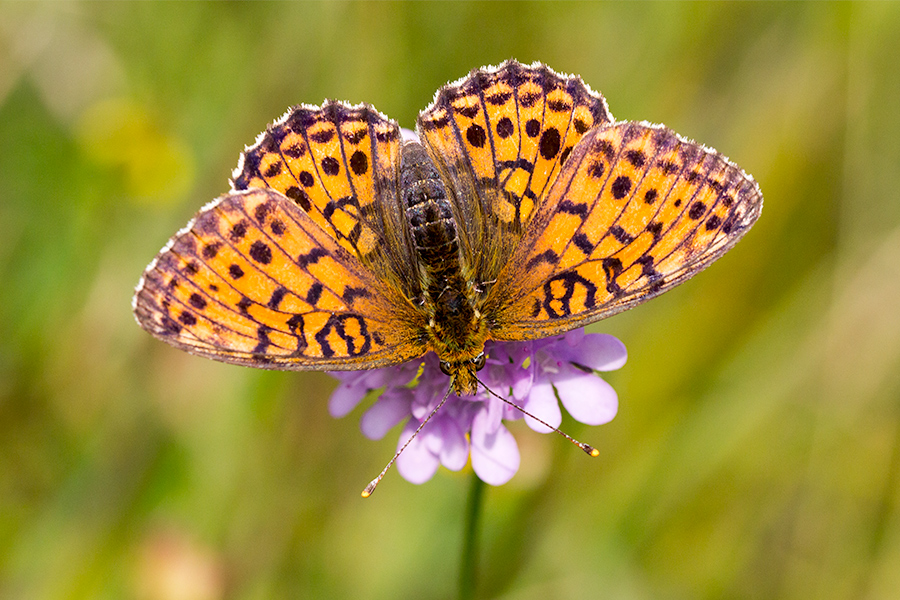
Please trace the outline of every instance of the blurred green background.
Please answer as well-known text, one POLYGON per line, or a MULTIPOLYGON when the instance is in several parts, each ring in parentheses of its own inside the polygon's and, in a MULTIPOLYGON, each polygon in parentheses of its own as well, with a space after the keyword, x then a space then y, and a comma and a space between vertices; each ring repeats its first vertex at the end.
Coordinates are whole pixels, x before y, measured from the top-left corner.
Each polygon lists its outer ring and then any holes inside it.
POLYGON ((510 57, 576 74, 605 95, 615 118, 661 122, 730 156, 759 181, 767 201, 760 222, 733 251, 696 279, 653 302, 590 327, 619 336, 630 349, 629 364, 607 377, 620 394, 620 413, 610 425, 591 429, 566 419, 564 429, 602 450, 593 461, 559 439, 512 426, 524 456, 521 470, 507 486, 486 489, 478 594, 485 598, 893 598, 900 583, 900 4, 507 4, 269 4, 0 3, 0 598, 204 600, 223 598, 451 598, 455 591, 469 474, 441 471, 425 486, 410 485, 393 471, 367 502, 358 493, 392 455, 398 431, 375 443, 358 433, 359 410, 341 421, 328 417, 326 401, 336 382, 325 374, 260 372, 190 357, 141 332, 130 314, 131 292, 147 262, 201 205, 224 191, 241 149, 291 104, 334 98, 371 103, 409 128, 443 83, 510 57))

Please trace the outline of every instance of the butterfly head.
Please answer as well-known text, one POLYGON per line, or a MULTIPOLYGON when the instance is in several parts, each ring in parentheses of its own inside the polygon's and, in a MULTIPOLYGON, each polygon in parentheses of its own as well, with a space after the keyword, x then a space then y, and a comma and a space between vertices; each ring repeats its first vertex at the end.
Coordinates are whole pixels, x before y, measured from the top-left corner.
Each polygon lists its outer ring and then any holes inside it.
POLYGON ((486 362, 486 354, 482 351, 473 357, 455 361, 445 360, 440 360, 440 368, 443 373, 451 377, 453 391, 458 395, 472 395, 476 394, 478 382, 475 373, 483 368, 486 362))

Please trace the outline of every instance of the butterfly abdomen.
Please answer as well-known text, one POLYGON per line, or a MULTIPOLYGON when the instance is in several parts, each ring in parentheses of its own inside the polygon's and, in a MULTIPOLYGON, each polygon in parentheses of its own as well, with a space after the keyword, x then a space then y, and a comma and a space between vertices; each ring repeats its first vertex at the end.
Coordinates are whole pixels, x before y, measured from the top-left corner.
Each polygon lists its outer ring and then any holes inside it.
POLYGON ((459 253, 459 236, 446 190, 435 166, 419 143, 408 143, 403 148, 401 156, 401 186, 406 213, 416 252, 425 272, 425 293, 436 302, 445 288, 462 281, 459 253))
POLYGON ((429 323, 428 335, 433 349, 441 360, 454 365, 458 363, 466 364, 483 349, 484 327, 477 315, 462 268, 459 247, 459 233, 446 188, 435 165, 421 144, 413 142, 404 145, 401 152, 400 178, 406 216, 423 276, 423 301, 429 323))

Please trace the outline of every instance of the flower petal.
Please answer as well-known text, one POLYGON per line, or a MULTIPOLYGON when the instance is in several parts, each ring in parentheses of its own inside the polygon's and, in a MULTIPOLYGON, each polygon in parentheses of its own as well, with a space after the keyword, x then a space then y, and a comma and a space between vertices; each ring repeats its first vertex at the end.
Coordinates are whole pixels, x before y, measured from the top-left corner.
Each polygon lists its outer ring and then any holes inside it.
MULTIPOLYGON (((541 381, 533 386, 524 406, 526 410, 550 425, 558 428, 562 420, 561 410, 552 386, 549 381, 541 381)), ((548 433, 554 431, 526 414, 525 422, 533 430, 540 433, 548 433)))
POLYGON ((329 400, 328 406, 331 416, 337 418, 343 417, 354 409, 364 397, 368 390, 365 386, 354 383, 341 383, 332 394, 329 400))
POLYGON ((440 452, 439 456, 441 464, 450 470, 457 471, 461 470, 465 465, 468 459, 469 451, 469 445, 464 433, 454 419, 450 418, 443 418, 436 424, 439 428, 443 443, 440 452))
POLYGON ((501 485, 509 481, 519 468, 520 462, 520 456, 515 439, 509 431, 502 425, 492 431, 488 427, 490 419, 486 410, 482 410, 473 418, 471 437, 471 457, 473 469, 479 478, 492 485, 501 485))
POLYGON ((490 396, 485 403, 485 409, 476 414, 475 419, 483 418, 482 423, 487 433, 492 433, 502 426, 502 421, 505 416, 505 410, 509 405, 501 400, 491 397, 490 396))
POLYGON ((369 391, 384 387, 388 388, 405 386, 414 378, 418 368, 415 363, 406 363, 398 366, 354 372, 330 372, 329 374, 341 382, 332 395, 329 401, 329 412, 334 417, 343 417, 355 408, 369 391))
POLYGON ((419 140, 418 134, 413 130, 405 128, 400 128, 402 141, 409 141, 418 142, 419 140))
POLYGON ((412 390, 401 388, 384 392, 379 400, 364 413, 360 421, 360 427, 363 434, 370 439, 381 439, 392 428, 410 414, 410 407, 413 396, 412 390))
POLYGON ((624 344, 612 335, 604 334, 590 334, 579 337, 572 336, 570 332, 566 337, 566 344, 560 344, 554 348, 554 352, 557 356, 592 369, 602 371, 607 371, 621 368, 627 362, 627 350, 624 344), (575 341, 578 345, 572 345, 575 341))
MULTIPOLYGON (((437 470, 439 463, 438 457, 429 450, 424 430, 417 437, 413 439, 397 459, 396 464, 397 469, 401 476, 408 481, 415 484, 421 484, 431 479, 437 470)), ((415 431, 419 423, 412 419, 404 429, 400 436, 397 449, 401 448, 415 431)))
POLYGON ((422 483, 432 477, 441 464, 452 470, 462 469, 470 456, 475 474, 491 485, 505 484, 517 471, 521 460, 516 440, 502 422, 520 419, 525 415, 517 406, 522 406, 535 417, 524 417, 534 431, 547 432, 561 423, 560 402, 579 421, 590 424, 606 423, 616 415, 618 403, 615 391, 593 371, 620 368, 628 357, 623 344, 611 336, 575 330, 566 334, 524 343, 491 342, 486 346, 487 366, 480 377, 486 386, 511 402, 505 402, 480 388, 474 396, 447 395, 448 380, 440 371, 437 356, 430 352, 420 360, 392 367, 367 371, 332 373, 341 382, 330 398, 329 409, 334 416, 342 416, 354 409, 370 390, 383 388, 380 398, 363 414, 360 426, 366 437, 379 439, 400 422, 408 418, 398 441, 398 449, 409 443, 397 460, 398 473, 412 483, 422 483), (418 426, 445 397, 447 401, 415 439, 409 440, 418 426), (415 386, 407 386, 417 376, 415 386))
POLYGON ((571 416, 580 422, 590 425, 599 425, 609 422, 615 417, 618 406, 618 401, 616 392, 608 383, 598 376, 592 374, 584 373, 580 376, 569 376, 553 381, 562 403, 571 416))

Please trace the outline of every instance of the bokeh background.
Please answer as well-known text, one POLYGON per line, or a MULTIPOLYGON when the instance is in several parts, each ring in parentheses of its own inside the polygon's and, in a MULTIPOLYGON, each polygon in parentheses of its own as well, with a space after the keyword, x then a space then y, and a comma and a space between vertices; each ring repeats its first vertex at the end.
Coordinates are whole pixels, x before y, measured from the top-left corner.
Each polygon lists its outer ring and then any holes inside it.
POLYGON ((399 430, 374 443, 358 433, 359 410, 341 421, 328 417, 326 401, 336 382, 325 374, 262 372, 215 363, 178 352, 139 330, 130 313, 131 292, 148 260, 201 205, 224 191, 241 149, 291 104, 334 98, 371 103, 409 128, 441 84, 510 57, 578 74, 606 96, 614 117, 661 122, 728 155, 759 180, 767 201, 760 222, 732 252, 689 283, 646 305, 590 327, 617 335, 630 349, 629 363, 607 377, 620 394, 620 413, 610 425, 591 429, 566 419, 564 429, 602 450, 592 461, 558 438, 512 426, 523 453, 522 470, 507 486, 486 489, 477 595, 484 598, 894 598, 900 583, 900 4, 327 3, 323 4, 0 3, 0 598, 211 600, 222 598, 453 598, 470 474, 441 471, 426 485, 413 486, 392 472, 369 501, 358 493, 391 455, 399 430))

